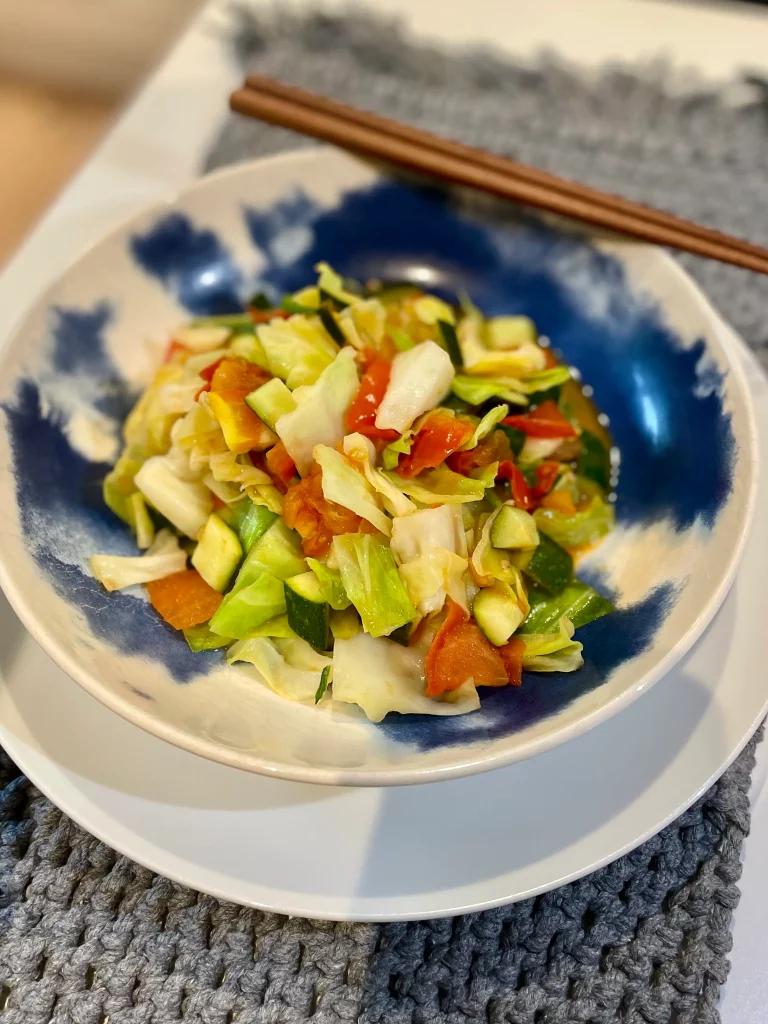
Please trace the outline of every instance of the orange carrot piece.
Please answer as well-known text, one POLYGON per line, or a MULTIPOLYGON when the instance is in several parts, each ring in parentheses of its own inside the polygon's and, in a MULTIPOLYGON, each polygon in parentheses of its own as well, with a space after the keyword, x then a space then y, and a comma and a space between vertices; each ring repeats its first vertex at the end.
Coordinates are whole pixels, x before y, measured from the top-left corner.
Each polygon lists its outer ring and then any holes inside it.
POLYGON ((207 622, 217 610, 223 599, 222 595, 209 586, 196 570, 188 569, 146 584, 151 604, 164 620, 177 630, 189 628, 207 622))

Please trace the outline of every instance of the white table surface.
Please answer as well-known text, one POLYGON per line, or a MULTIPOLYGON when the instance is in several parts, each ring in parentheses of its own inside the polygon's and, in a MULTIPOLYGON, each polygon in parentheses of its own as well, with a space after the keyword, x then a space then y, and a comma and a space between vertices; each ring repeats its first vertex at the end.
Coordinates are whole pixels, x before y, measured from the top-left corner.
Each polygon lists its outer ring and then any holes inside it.
MULTIPOLYGON (((47 280, 56 275, 88 242, 147 203, 172 197, 176 189, 195 176, 226 105, 227 94, 240 78, 223 41, 228 22, 224 0, 211 1, 122 117, 94 156, 63 193, 0 276, 0 339, 4 339, 47 280)), ((400 17, 414 34, 439 39, 449 44, 488 42, 528 61, 545 47, 589 69, 607 60, 650 61, 663 56, 680 72, 681 88, 692 75, 711 80, 727 80, 744 68, 768 74, 768 11, 748 6, 676 3, 671 0, 523 0, 475 0, 470 4, 447 4, 442 0, 368 0, 369 6, 400 17)), ((753 831, 746 844, 741 903, 735 915, 733 967, 720 1005, 724 1024, 763 1024, 768 1015, 768 789, 768 741, 761 747, 752 789, 753 831)), ((324 0, 327 7, 341 7, 347 0, 324 0)), ((267 6, 272 0, 250 0, 256 6, 267 6)))

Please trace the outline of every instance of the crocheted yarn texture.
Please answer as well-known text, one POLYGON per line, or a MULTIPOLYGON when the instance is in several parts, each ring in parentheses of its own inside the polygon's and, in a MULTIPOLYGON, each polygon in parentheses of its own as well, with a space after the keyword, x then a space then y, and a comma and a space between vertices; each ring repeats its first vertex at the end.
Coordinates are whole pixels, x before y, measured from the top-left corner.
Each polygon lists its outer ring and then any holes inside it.
MULTIPOLYGON (((8 1024, 159 1024, 182 1020, 221 1024, 335 1024, 346 1020, 367 1024, 627 1024, 715 1024, 720 987, 727 976, 731 914, 739 898, 740 851, 749 826, 748 788, 757 736, 712 790, 674 823, 633 853, 582 881, 510 907, 455 919, 391 925, 324 924, 247 910, 190 891, 142 869, 84 833, 35 790, 0 751, 0 1017, 8 1024)), ((663 76, 610 70, 590 85, 552 61, 526 71, 491 53, 449 54, 405 43, 394 25, 365 15, 292 17, 272 15, 263 20, 244 17, 237 43, 243 60, 260 70, 520 158, 768 243, 768 124, 763 103, 732 109, 721 95, 668 95, 663 76)), ((690 258, 685 261, 732 323, 768 362, 768 290, 754 275, 690 258)), ((208 166, 309 143, 286 132, 230 118, 211 153, 208 166)))

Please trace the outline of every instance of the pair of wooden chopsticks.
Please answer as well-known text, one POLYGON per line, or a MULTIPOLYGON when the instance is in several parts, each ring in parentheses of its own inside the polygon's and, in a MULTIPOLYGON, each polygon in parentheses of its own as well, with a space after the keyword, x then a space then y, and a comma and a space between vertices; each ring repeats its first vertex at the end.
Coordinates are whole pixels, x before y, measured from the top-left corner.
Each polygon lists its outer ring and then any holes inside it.
POLYGON ((335 145, 427 174, 438 179, 472 187, 645 241, 693 253, 768 275, 768 250, 672 215, 567 180, 501 156, 494 155, 340 103, 264 77, 251 75, 229 100, 233 111, 330 142, 335 145))

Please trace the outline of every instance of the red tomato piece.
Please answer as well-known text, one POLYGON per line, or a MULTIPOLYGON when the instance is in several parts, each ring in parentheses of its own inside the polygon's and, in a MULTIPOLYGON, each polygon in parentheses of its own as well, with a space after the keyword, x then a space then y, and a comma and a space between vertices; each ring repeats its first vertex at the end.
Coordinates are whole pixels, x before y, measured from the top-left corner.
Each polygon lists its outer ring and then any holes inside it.
POLYGON ((521 471, 510 459, 499 464, 497 478, 509 480, 512 497, 517 507, 527 511, 531 510, 534 506, 533 495, 521 471))
POLYGON ((348 433, 358 432, 370 438, 380 438, 388 441, 395 440, 399 435, 397 431, 378 429, 375 424, 376 413, 386 392, 391 372, 391 364, 385 360, 376 357, 369 363, 361 381, 359 389, 346 414, 346 429, 348 433))
POLYGON ((508 679, 509 683, 514 686, 520 686, 522 682, 523 658, 525 650, 525 644, 523 640, 518 637, 511 637, 507 644, 498 648, 498 652, 502 660, 507 671, 508 679))
POLYGON ((334 535, 358 532, 361 525, 361 518, 351 511, 336 503, 327 501, 323 494, 321 469, 317 464, 313 464, 311 471, 303 480, 290 486, 285 496, 283 517, 287 526, 297 530, 302 539, 302 547, 305 554, 311 557, 321 557, 328 553, 334 535))
POLYGON ((465 620, 463 608, 449 600, 447 617, 431 644, 426 661, 427 696, 435 697, 460 687, 471 676, 476 686, 502 686, 508 683, 508 674, 498 650, 489 642, 473 619, 465 620))
POLYGON ((210 381, 212 392, 241 392, 243 397, 262 385, 271 377, 268 373, 258 366, 243 359, 232 357, 224 357, 216 365, 210 376, 203 376, 209 373, 210 367, 205 370, 201 376, 210 381))
POLYGON ((188 569, 146 584, 151 604, 164 620, 174 628, 180 630, 193 627, 208 621, 218 608, 223 599, 222 595, 209 586, 196 570, 188 569))
POLYGON ((551 399, 544 402, 527 414, 510 416, 502 421, 503 425, 510 426, 522 431, 532 437, 545 438, 576 437, 576 430, 560 410, 555 402, 551 399))
POLYGON ((502 430, 497 430, 477 444, 476 448, 466 451, 458 451, 448 457, 447 464, 454 472, 469 476, 473 470, 484 467, 496 462, 512 461, 513 455, 509 440, 502 430))
POLYGON ((266 452, 265 458, 266 464, 270 472, 279 478, 284 484, 288 484, 297 473, 296 467, 294 462, 288 453, 281 439, 275 445, 266 452))
POLYGON ((537 499, 545 496, 551 491, 557 478, 560 468, 560 463, 556 461, 543 461, 536 469, 537 482, 533 488, 533 497, 537 499))
POLYGON ((396 472, 402 477, 408 479, 417 475, 423 470, 439 466, 447 457, 458 450, 472 436, 474 429, 471 424, 446 413, 434 412, 424 423, 415 438, 410 453, 400 459, 396 472))

